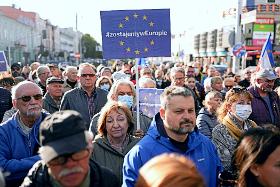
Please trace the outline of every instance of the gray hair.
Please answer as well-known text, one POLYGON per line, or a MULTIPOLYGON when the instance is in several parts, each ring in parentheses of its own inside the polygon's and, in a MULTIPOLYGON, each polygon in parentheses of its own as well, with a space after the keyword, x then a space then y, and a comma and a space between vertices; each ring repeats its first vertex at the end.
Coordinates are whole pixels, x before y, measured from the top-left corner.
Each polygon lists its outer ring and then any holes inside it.
POLYGON ((174 76, 177 72, 180 72, 185 75, 185 71, 183 67, 172 67, 170 71, 170 76, 174 76))
POLYGON ((215 98, 222 98, 222 94, 220 92, 214 91, 210 91, 210 93, 209 91, 205 97, 205 103, 209 101, 210 99, 215 98))
POLYGON ((177 96, 189 97, 190 96, 194 98, 192 91, 190 89, 183 87, 174 86, 170 86, 163 90, 165 91, 160 95, 160 99, 161 107, 165 109, 166 109, 167 104, 167 100, 168 102, 172 97, 177 96))
POLYGON ((141 88, 145 88, 145 84, 150 83, 152 83, 156 88, 156 83, 153 79, 146 77, 143 77, 139 78, 139 87, 141 88))
POLYGON ((65 70, 66 73, 70 73, 68 72, 72 70, 76 70, 78 69, 74 66, 67 66, 65 70))
POLYGON ((30 81, 24 80, 26 81, 23 81, 12 87, 11 94, 12 92, 12 99, 16 99, 16 94, 19 88, 23 86, 24 85, 28 84, 32 84, 37 86, 41 93, 42 95, 43 93, 43 92, 41 88, 36 84, 30 81))
POLYGON ((93 69, 96 74, 97 72, 96 67, 93 65, 89 63, 82 63, 79 65, 78 76, 81 76, 81 72, 82 68, 87 67, 89 67, 93 69))
POLYGON ((41 65, 37 68, 36 73, 37 77, 40 75, 47 69, 50 71, 49 67, 45 65, 41 65))
POLYGON ((118 81, 114 82, 107 96, 107 100, 110 101, 112 100, 113 95, 116 95, 117 94, 117 90, 120 85, 128 85, 131 89, 133 93, 134 98, 133 101, 135 105, 136 101, 136 91, 134 86, 132 82, 126 79, 119 79, 121 80, 116 80, 118 81))

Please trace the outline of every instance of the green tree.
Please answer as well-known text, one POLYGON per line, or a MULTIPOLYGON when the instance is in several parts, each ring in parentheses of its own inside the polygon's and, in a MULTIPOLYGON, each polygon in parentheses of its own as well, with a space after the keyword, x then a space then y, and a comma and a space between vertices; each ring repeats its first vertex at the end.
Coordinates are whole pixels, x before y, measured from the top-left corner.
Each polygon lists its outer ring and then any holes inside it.
POLYGON ((102 53, 98 51, 96 51, 96 46, 100 45, 90 34, 86 34, 82 36, 82 46, 84 58, 102 58, 102 53))

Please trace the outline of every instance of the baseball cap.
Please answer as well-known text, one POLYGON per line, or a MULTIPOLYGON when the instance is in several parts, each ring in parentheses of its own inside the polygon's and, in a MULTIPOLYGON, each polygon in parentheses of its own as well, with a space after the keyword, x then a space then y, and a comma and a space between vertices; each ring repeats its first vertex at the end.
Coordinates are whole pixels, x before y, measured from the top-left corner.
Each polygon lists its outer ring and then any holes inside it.
POLYGON ((69 154, 77 152, 86 148, 88 144, 86 138, 85 133, 87 130, 86 126, 86 122, 82 118, 82 117, 78 112, 70 110, 66 110, 62 111, 58 111, 49 116, 45 118, 40 127, 40 141, 41 147, 39 151, 41 158, 47 163, 53 159, 57 157, 65 154, 69 154))
POLYGON ((64 84, 64 80, 61 79, 56 77, 49 77, 46 82, 47 85, 53 83, 57 83, 64 84))
POLYGON ((18 63, 14 63, 11 65, 11 69, 17 68, 21 68, 21 63, 19 61, 18 63))
POLYGON ((269 80, 273 80, 277 79, 277 77, 273 71, 274 70, 268 69, 262 69, 258 71, 257 70, 255 77, 256 78, 267 78, 269 80))

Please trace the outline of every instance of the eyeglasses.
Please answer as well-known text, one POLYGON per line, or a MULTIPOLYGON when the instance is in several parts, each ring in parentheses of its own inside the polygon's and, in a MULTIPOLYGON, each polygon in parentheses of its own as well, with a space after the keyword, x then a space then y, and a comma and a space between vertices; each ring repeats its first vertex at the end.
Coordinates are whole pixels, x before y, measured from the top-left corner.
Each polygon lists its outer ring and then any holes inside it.
POLYGON ((247 88, 243 87, 234 86, 232 89, 232 90, 234 93, 238 93, 246 91, 246 89, 247 88))
POLYGON ((90 77, 94 77, 96 75, 94 74, 81 74, 81 77, 85 77, 84 78, 89 76, 90 77))
POLYGON ((78 161, 83 159, 87 157, 88 157, 88 156, 90 152, 88 149, 84 149, 86 150, 81 150, 81 151, 69 154, 67 154, 59 156, 48 162, 48 164, 52 166, 59 165, 63 165, 67 162, 69 158, 74 161, 78 161))
POLYGON ((29 96, 23 96, 16 99, 19 100, 20 99, 25 102, 29 102, 30 101, 32 97, 36 100, 41 100, 43 96, 42 94, 35 94, 37 95, 29 96))

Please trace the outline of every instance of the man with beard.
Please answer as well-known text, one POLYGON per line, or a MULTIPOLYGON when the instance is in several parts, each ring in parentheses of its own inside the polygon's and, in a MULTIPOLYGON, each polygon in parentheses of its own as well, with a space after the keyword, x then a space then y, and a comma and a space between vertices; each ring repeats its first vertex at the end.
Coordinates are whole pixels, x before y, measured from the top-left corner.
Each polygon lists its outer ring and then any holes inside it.
POLYGON ((117 187, 119 186, 117 177, 109 170, 102 167, 98 164, 90 159, 93 150, 92 139, 92 134, 87 129, 86 124, 79 112, 68 110, 56 112, 46 118, 42 123, 40 129, 40 144, 43 146, 39 148, 39 152, 42 159, 35 164, 29 172, 21 186, 26 187, 61 187, 59 186, 68 187, 117 187))
POLYGON ((19 110, 8 120, 0 125, 0 168, 3 168, 4 172, 11 173, 6 179, 7 186, 11 187, 20 185, 23 179, 26 175, 28 171, 36 161, 40 159, 37 153, 39 146, 38 138, 39 132, 39 128, 41 121, 48 115, 42 112, 42 91, 38 85, 29 81, 24 81, 12 88, 12 100, 14 108, 19 110))
POLYGON ((123 170, 123 186, 133 187, 139 174, 139 169, 148 161, 152 158, 163 153, 176 153, 181 154, 191 159, 195 164, 197 168, 204 178, 206 184, 210 187, 217 186, 217 177, 222 168, 221 163, 214 145, 210 140, 203 135, 199 133, 195 123, 196 120, 194 99, 190 90, 183 87, 171 86, 166 88, 160 97, 161 106, 159 113, 155 117, 153 122, 152 122, 147 134, 138 144, 134 146, 124 159, 123 170))
POLYGON ((248 89, 253 96, 252 104, 252 108, 253 110, 249 118, 250 119, 254 121, 259 125, 261 126, 265 124, 273 124, 280 128, 280 102, 279 97, 275 91, 273 91, 274 83, 274 82, 277 77, 272 70, 267 69, 263 69, 257 72, 256 73, 254 79, 254 86, 253 86, 249 88, 248 89))

